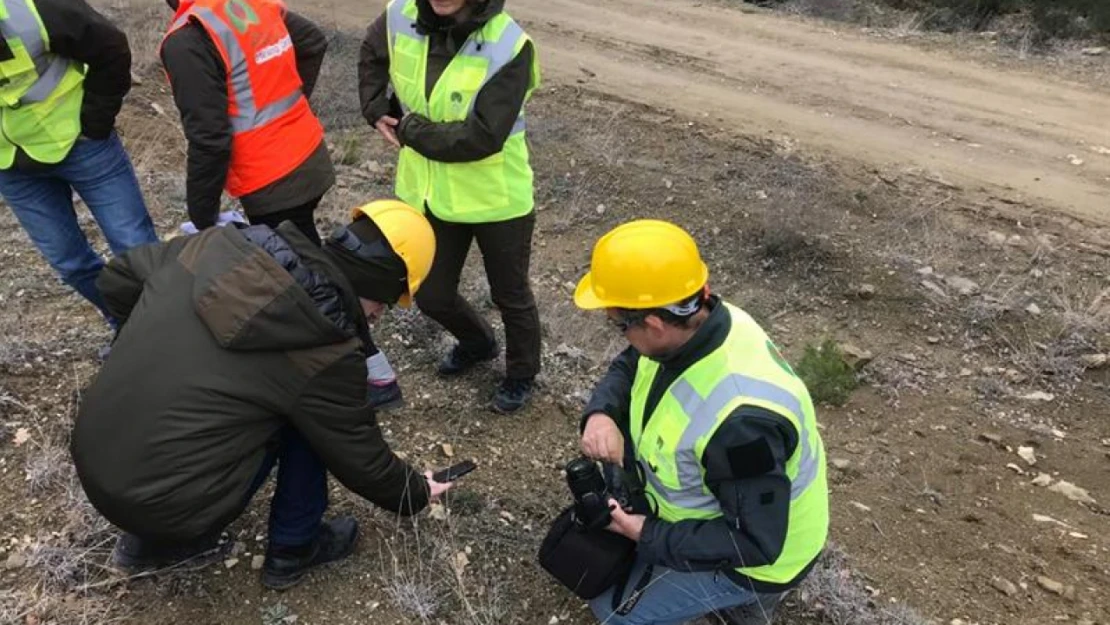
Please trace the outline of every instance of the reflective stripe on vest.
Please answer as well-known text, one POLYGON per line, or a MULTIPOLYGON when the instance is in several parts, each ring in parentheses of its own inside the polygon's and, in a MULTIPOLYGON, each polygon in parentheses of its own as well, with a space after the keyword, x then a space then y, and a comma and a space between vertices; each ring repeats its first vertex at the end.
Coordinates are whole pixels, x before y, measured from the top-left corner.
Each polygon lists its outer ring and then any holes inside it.
MULTIPOLYGON (((219 37, 222 48, 227 52, 230 69, 229 80, 231 100, 234 104, 230 117, 230 123, 234 133, 244 133, 261 127, 279 118, 293 109, 303 97, 303 92, 299 87, 288 95, 260 109, 256 106, 256 102, 250 78, 247 57, 236 36, 224 21, 207 7, 196 6, 192 9, 219 37)), ((182 25, 190 18, 188 13, 177 20, 170 29, 174 30, 182 25)))
POLYGON ((791 483, 791 500, 795 500, 808 488, 818 473, 819 453, 813 449, 802 406, 796 396, 787 390, 765 381, 738 374, 730 374, 717 383, 707 397, 703 398, 686 380, 678 379, 669 390, 689 417, 689 423, 680 440, 676 462, 681 490, 674 491, 664 486, 646 462, 641 462, 645 475, 657 493, 673 505, 689 509, 712 511, 719 509, 719 504, 714 496, 705 492, 700 459, 696 456, 695 442, 710 433, 717 424, 721 412, 737 397, 748 397, 773 403, 791 412, 798 423, 801 452, 798 473, 791 483))
POLYGON ((27 0, 4 0, 4 6, 8 15, 0 24, 0 29, 7 40, 17 36, 33 62, 38 76, 36 81, 19 99, 20 104, 30 104, 44 101, 54 92, 64 79, 67 71, 74 63, 47 51, 47 44, 43 37, 43 26, 27 0))
MULTIPOLYGON (((521 26, 515 21, 510 21, 496 42, 483 41, 472 35, 464 44, 457 55, 483 58, 488 64, 485 76, 480 84, 479 91, 491 80, 496 73, 515 58, 517 41, 526 34, 521 26)), ((393 0, 387 10, 387 23, 391 49, 395 46, 398 37, 407 37, 422 45, 426 45, 426 36, 417 31, 415 20, 405 15, 406 2, 402 0, 393 0)), ((510 136, 526 131, 523 109, 513 126, 510 136)), ((472 112, 477 97, 470 102, 468 113, 472 112)), ((411 112, 402 101, 402 109, 405 114, 411 112)))

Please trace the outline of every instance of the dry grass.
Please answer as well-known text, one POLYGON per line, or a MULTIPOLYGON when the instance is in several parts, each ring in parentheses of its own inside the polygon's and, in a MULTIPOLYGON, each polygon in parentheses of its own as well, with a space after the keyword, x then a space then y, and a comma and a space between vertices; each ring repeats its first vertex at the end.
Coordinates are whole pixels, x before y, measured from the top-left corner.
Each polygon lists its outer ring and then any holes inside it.
POLYGON ((929 621, 904 604, 880 605, 873 600, 874 593, 853 571, 846 555, 836 545, 830 545, 815 568, 788 603, 785 622, 789 622, 789 614, 817 619, 821 623, 829 625, 928 625, 929 621))

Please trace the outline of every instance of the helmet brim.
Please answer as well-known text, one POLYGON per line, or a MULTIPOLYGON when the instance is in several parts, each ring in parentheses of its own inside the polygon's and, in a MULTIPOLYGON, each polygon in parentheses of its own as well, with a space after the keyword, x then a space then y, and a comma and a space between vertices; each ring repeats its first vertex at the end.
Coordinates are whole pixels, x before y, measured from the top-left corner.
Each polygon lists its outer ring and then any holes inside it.
POLYGON ((592 273, 587 273, 579 282, 576 288, 574 296, 574 301, 577 307, 584 310, 594 310, 611 307, 611 304, 598 297, 593 288, 593 282, 592 273))

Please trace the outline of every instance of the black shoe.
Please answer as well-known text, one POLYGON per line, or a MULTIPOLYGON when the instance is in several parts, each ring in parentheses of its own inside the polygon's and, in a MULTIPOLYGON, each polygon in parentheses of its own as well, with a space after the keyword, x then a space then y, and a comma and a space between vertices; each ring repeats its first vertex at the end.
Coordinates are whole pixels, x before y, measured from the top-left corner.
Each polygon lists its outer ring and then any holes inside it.
POLYGON ((505 378, 499 386, 494 396, 492 406, 495 411, 505 414, 516 412, 525 406, 533 394, 534 378, 505 378))
POLYGON ((460 344, 456 344, 452 350, 441 362, 438 369, 439 375, 448 376, 460 374, 472 368, 477 364, 495 359, 499 353, 499 345, 494 341, 484 349, 474 350, 464 347, 460 344))
POLYGON ((170 545, 153 543, 124 532, 117 541, 112 554, 112 561, 114 565, 131 575, 172 567, 176 569, 199 569, 219 561, 230 552, 232 545, 230 541, 220 544, 218 535, 207 537, 184 543, 170 545))
POLYGON ((358 534, 358 523, 353 517, 341 517, 322 524, 315 540, 311 543, 302 547, 291 547, 271 546, 267 551, 263 567, 262 580, 263 585, 274 590, 283 590, 298 584, 310 569, 345 558, 353 553, 358 534))
POLYGON ((387 411, 397 409, 404 405, 403 395, 399 384, 395 380, 385 385, 380 385, 368 383, 367 399, 369 404, 377 411, 387 411))

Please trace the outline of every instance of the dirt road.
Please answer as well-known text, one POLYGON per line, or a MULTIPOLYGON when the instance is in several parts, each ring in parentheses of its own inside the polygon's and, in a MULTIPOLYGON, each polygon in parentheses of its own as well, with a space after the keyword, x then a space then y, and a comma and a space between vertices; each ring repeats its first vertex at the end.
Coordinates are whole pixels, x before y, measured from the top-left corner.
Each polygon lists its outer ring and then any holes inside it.
MULTIPOLYGON (((582 81, 590 88, 711 122, 739 133, 787 137, 805 150, 891 169, 916 168, 943 181, 1103 223, 1110 223, 1110 95, 1043 75, 988 68, 957 57, 867 37, 851 29, 809 24, 772 15, 722 8, 720 4, 682 0, 510 0, 509 7, 538 41, 547 81, 564 84, 582 81)), ((367 24, 380 4, 340 0, 308 0, 349 23, 367 24)))

